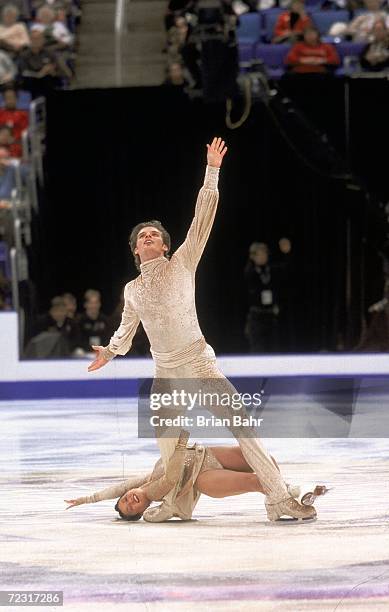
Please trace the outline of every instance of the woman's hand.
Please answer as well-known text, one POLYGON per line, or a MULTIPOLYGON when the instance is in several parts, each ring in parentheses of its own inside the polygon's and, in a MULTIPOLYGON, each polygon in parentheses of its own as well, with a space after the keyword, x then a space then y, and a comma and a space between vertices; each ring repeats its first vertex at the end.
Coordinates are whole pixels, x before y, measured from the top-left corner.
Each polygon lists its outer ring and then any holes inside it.
POLYGON ((69 504, 66 510, 73 507, 80 505, 81 505, 84 503, 83 498, 79 498, 77 499, 69 500, 65 500, 64 499, 65 503, 69 504))
POLYGON ((213 140, 211 145, 207 144, 208 153, 207 154, 207 162, 209 166, 217 167, 220 168, 224 157, 227 151, 227 147, 225 147, 225 142, 220 138, 215 137, 213 140))

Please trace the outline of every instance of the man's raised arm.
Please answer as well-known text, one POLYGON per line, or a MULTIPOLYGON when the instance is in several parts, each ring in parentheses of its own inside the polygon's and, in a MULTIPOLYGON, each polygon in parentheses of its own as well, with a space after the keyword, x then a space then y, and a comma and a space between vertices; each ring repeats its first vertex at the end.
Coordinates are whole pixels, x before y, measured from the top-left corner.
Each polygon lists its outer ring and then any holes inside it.
POLYGON ((203 252, 213 224, 216 212, 219 197, 219 193, 217 188, 219 172, 224 156, 227 151, 224 141, 220 138, 215 137, 212 142, 211 145, 207 144, 207 165, 204 183, 200 191, 197 199, 194 218, 191 225, 184 242, 175 253, 174 257, 178 257, 182 259, 186 267, 194 270, 197 266, 203 252))
POLYGON ((123 355, 127 353, 131 347, 133 338, 135 334, 140 321, 129 300, 128 293, 128 285, 126 285, 124 292, 124 308, 122 314, 121 323, 119 327, 114 333, 110 340, 109 344, 105 347, 101 346, 91 346, 96 353, 95 359, 88 368, 89 372, 100 368, 105 365, 118 354, 123 355))

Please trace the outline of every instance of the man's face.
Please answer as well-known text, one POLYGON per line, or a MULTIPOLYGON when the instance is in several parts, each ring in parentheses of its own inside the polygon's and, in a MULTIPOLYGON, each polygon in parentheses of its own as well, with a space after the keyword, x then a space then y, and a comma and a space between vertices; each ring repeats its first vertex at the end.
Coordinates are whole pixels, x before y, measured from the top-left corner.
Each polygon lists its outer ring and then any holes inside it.
POLYGON ((12 136, 11 131, 7 128, 3 127, 5 128, 0 129, 0 146, 3 145, 8 145, 12 143, 12 136))
POLYGON ((385 26, 382 22, 376 22, 373 28, 373 34, 376 41, 382 41, 386 39, 387 37, 387 30, 385 26))
POLYGON ((101 304, 101 300, 97 297, 91 297, 86 301, 85 305, 85 309, 88 315, 89 316, 93 317, 97 317, 100 312, 101 304))
POLYGON ((250 255, 251 258, 255 265, 260 266, 262 266, 267 265, 268 261, 268 251, 265 249, 259 249, 250 255))
POLYGON ((161 256, 168 250, 168 246, 164 244, 161 231, 154 227, 150 226, 151 227, 145 227, 140 230, 137 237, 136 247, 134 253, 140 257, 141 263, 161 256))
POLYGON ((50 313, 52 317, 57 324, 63 324, 66 318, 66 309, 65 305, 61 306, 59 305, 55 305, 57 306, 53 306, 50 310, 50 313))
POLYGON ((65 297, 63 298, 67 313, 69 317, 73 318, 74 315, 77 309, 77 303, 71 298, 65 297))
POLYGON ((16 109, 17 103, 17 99, 15 91, 11 90, 6 90, 4 93, 4 99, 5 107, 10 110, 12 110, 16 109))
POLYGON ((135 488, 128 491, 121 497, 118 503, 118 506, 121 512, 126 515, 132 515, 140 513, 143 513, 146 508, 151 504, 144 492, 141 488, 135 488))
POLYGON ((304 41, 308 44, 312 45, 316 45, 317 44, 319 39, 317 31, 312 29, 307 29, 304 33, 304 41))
POLYGON ((303 11, 304 7, 304 3, 297 0, 293 2, 292 2, 290 6, 290 10, 293 12, 297 13, 301 13, 303 11))
POLYGON ((279 241, 279 247, 280 251, 284 254, 289 254, 292 248, 290 240, 287 238, 281 238, 279 241))

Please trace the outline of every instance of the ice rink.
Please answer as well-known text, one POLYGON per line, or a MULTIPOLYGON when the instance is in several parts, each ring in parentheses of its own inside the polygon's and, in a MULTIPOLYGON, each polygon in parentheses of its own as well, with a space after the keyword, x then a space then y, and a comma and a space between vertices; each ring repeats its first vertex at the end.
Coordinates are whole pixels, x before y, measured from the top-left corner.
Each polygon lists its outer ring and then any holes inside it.
MULTIPOLYGON (((166 524, 129 523, 117 519, 111 501, 65 510, 64 500, 93 492, 151 466, 158 457, 156 442, 137 438, 136 408, 133 400, 81 400, 1 401, 0 408, 1 553, 0 558, 1 590, 63 590, 65 610, 161 610, 172 611, 211 610, 308 611, 389 610, 389 524, 388 519, 389 439, 269 439, 264 442, 280 463, 285 479, 308 490, 317 481, 335 489, 317 501, 318 521, 310 524, 277 525, 267 522, 261 494, 253 494, 221 500, 202 497, 190 522, 174 521, 166 524)), ((215 444, 235 442, 218 439, 215 444)))

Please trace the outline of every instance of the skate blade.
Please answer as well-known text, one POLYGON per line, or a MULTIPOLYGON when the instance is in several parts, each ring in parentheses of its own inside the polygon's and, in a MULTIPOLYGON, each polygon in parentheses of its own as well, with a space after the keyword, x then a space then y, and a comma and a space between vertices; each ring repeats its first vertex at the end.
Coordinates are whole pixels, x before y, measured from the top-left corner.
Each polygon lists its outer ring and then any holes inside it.
POLYGON ((305 523, 309 523, 314 522, 317 520, 317 516, 313 517, 301 518, 287 517, 283 518, 283 517, 280 518, 275 521, 272 521, 272 523, 276 524, 305 523))

